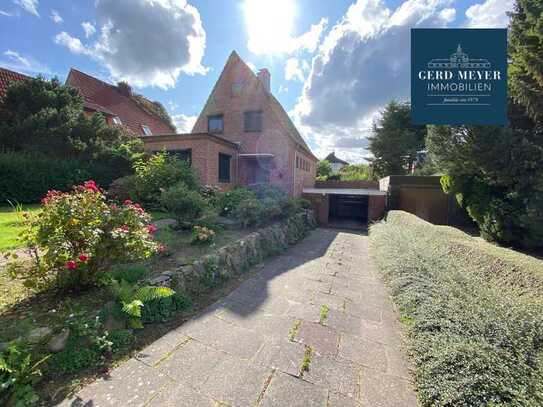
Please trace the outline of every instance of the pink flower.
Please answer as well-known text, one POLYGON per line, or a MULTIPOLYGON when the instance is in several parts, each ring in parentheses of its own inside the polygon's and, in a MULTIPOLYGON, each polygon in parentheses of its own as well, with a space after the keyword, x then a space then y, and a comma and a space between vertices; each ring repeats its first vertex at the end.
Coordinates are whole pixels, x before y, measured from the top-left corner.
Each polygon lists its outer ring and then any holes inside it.
POLYGON ((84 188, 89 191, 95 192, 99 192, 99 189, 96 184, 94 180, 89 180, 84 183, 84 188))
POLYGON ((147 227, 148 232, 149 234, 153 234, 157 231, 157 227, 155 225, 151 224, 150 223, 147 227))
POLYGON ((89 257, 87 255, 83 254, 82 254, 80 255, 79 255, 78 259, 82 262, 84 263, 88 261, 89 257))
POLYGON ((75 261, 71 260, 66 263, 66 268, 70 270, 75 270, 77 267, 77 265, 75 261))
POLYGON ((115 204, 111 204, 110 208, 112 209, 110 210, 117 211, 119 209, 117 205, 115 204))
POLYGON ((130 231, 129 227, 126 225, 122 225, 120 228, 121 231, 127 233, 130 231))
POLYGON ((130 199, 126 199, 123 203, 125 205, 131 205, 133 203, 130 199))

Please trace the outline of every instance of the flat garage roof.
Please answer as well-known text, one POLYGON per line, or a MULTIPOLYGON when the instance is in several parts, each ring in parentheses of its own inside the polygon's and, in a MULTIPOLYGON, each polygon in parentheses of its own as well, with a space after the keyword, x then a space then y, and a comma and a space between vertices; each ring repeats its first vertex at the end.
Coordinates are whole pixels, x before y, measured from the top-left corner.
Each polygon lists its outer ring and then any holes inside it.
POLYGON ((386 195, 386 192, 375 189, 358 189, 336 188, 304 188, 302 193, 313 194, 319 194, 326 195, 324 194, 347 195, 386 195))

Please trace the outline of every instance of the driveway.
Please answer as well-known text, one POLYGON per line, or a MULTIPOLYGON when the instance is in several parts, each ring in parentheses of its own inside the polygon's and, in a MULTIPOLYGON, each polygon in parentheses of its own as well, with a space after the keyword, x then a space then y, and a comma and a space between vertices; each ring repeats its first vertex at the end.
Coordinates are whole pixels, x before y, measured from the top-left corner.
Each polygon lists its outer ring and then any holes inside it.
POLYGON ((416 399, 409 380, 408 364, 402 351, 400 329, 385 287, 376 276, 375 267, 368 254, 368 239, 365 235, 328 229, 316 229, 306 239, 283 254, 265 262, 256 276, 247 280, 225 298, 206 309, 203 313, 162 337, 131 359, 114 370, 107 379, 101 379, 81 390, 74 399, 64 401, 61 405, 110 406, 218 406, 354 406, 417 406, 416 399))

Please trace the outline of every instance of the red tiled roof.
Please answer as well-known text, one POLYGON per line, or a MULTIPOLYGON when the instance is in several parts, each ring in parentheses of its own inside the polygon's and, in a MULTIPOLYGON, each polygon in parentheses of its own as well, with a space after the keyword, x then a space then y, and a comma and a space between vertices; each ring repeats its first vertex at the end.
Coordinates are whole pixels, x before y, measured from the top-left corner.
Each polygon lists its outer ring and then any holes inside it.
POLYGON ((80 92, 84 99, 85 107, 90 110, 101 111, 119 117, 124 125, 128 127, 137 134, 144 135, 142 125, 148 126, 153 134, 170 134, 175 131, 158 117, 150 114, 145 111, 132 99, 122 94, 116 86, 112 85, 72 68, 66 81, 67 85, 77 88, 80 92))
POLYGON ((0 67, 0 98, 1 100, 4 96, 8 87, 12 82, 16 81, 20 81, 30 79, 29 76, 0 67))

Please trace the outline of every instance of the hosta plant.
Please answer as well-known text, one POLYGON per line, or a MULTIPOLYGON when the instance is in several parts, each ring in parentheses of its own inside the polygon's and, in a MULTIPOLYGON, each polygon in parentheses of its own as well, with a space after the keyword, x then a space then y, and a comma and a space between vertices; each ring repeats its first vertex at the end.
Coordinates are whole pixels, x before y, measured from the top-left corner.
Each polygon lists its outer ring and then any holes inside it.
POLYGON ((159 245, 153 238, 154 228, 150 223, 150 216, 138 205, 128 200, 118 206, 107 201, 101 189, 92 181, 87 181, 84 185, 76 186, 69 192, 50 191, 42 200, 42 210, 34 215, 26 217, 21 238, 31 259, 30 267, 19 262, 10 263, 9 269, 12 275, 24 279, 27 286, 36 287, 53 285, 63 288, 84 288, 98 283, 106 271, 114 265, 142 260, 161 250, 159 245))

